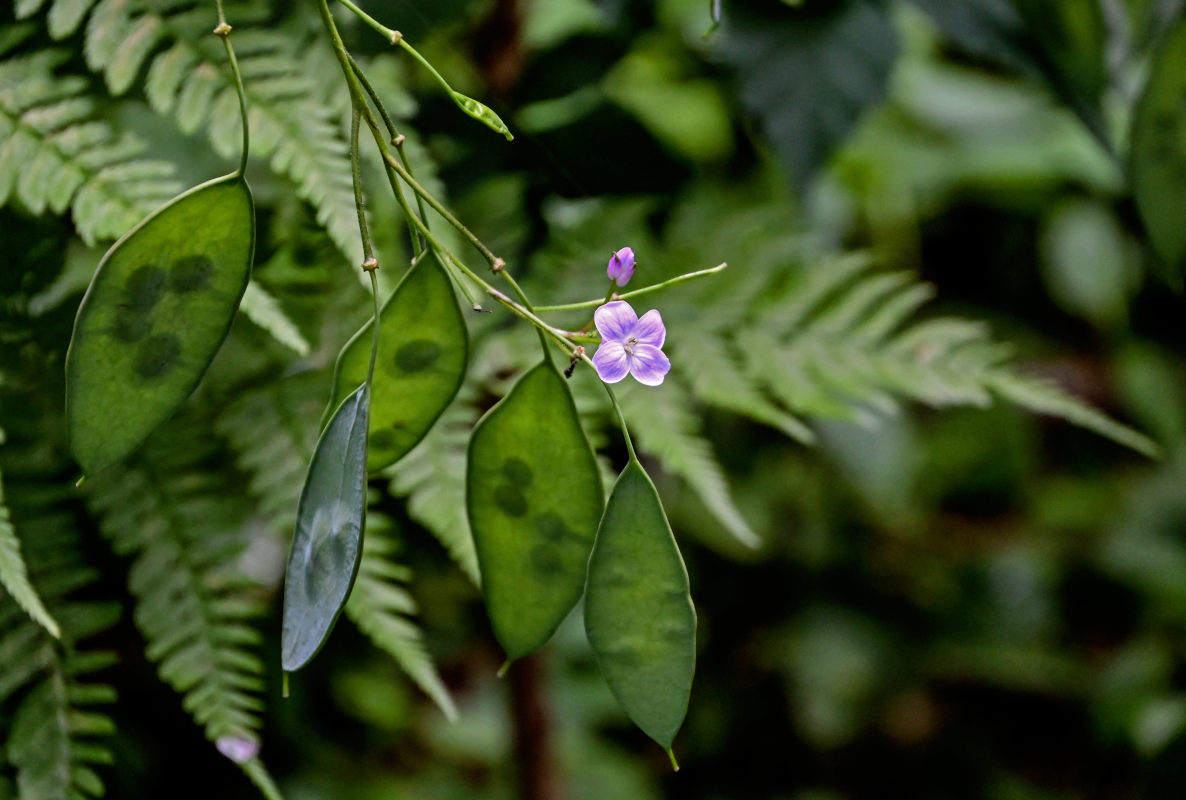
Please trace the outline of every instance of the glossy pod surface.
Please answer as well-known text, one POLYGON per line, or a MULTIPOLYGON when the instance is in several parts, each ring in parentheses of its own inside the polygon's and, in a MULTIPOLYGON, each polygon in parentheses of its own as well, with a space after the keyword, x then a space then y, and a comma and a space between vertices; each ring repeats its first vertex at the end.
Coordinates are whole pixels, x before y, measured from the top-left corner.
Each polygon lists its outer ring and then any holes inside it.
POLYGON ((495 634, 511 661, 542 647, 577 602, 583 590, 586 565, 603 506, 603 495, 598 470, 566 383, 552 365, 546 361, 524 374, 508 395, 488 412, 475 428, 469 446, 467 466, 467 510, 478 559, 488 614, 495 634))
POLYGON ((637 461, 631 461, 620 475, 611 492, 589 564, 585 601, 585 628, 602 673, 622 708, 640 729, 669 751, 685 716, 694 672, 696 618, 691 599, 687 573, 653 483, 637 461))
POLYGON ((224 177, 196 187, 157 210, 112 246, 100 264, 79 309, 66 362, 68 425, 72 451, 87 476, 130 454, 159 424, 169 418, 197 385, 226 336, 249 279, 255 239, 254 209, 249 188, 239 177, 224 177))
POLYGON ((1135 109, 1131 139, 1131 171, 1134 195, 1139 212, 1156 251, 1170 268, 1186 268, 1186 200, 1180 188, 1186 177, 1186 18, 1173 26, 1164 37, 1154 60, 1145 90, 1135 109))
MULTIPOLYGON (((368 467, 372 472, 384 468, 406 455, 425 435, 456 394, 464 378, 468 355, 468 333, 448 276, 434 259, 426 258, 410 269, 380 312, 380 347, 373 376, 368 467)), ((332 408, 367 377, 371 343, 371 323, 367 323, 345 346, 337 359, 332 408)))
POLYGON ((322 647, 347 600, 356 576, 361 557, 366 500, 366 434, 368 421, 369 393, 367 385, 362 384, 340 404, 323 432, 314 452, 300 498, 296 527, 285 575, 281 648, 282 668, 287 672, 295 671, 306 664, 322 647))

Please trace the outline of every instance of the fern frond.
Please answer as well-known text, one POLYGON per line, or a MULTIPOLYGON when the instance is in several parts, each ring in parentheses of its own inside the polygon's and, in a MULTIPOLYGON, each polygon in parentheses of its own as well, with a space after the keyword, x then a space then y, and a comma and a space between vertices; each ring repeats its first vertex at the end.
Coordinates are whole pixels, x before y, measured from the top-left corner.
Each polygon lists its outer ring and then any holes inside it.
POLYGON ((115 604, 72 601, 71 594, 93 582, 96 574, 81 561, 79 542, 71 512, 52 509, 65 503, 59 492, 38 490, 28 495, 37 499, 27 502, 18 518, 19 527, 29 536, 26 549, 30 580, 39 589, 49 612, 60 621, 61 637, 58 641, 18 610, 11 595, 0 602, 0 703, 15 696, 19 690, 27 689, 13 711, 5 742, 9 760, 16 770, 16 787, 21 798, 83 798, 103 796, 104 786, 94 767, 112 763, 112 754, 102 741, 114 732, 113 722, 101 709, 115 700, 114 689, 89 677, 114 662, 114 656, 103 651, 80 651, 78 643, 112 626, 120 614, 115 604))
POLYGON ((71 212, 79 234, 88 244, 120 235, 180 188, 172 178, 175 169, 168 162, 136 158, 145 146, 130 135, 117 135, 108 124, 97 120, 95 103, 86 94, 88 83, 82 76, 57 76, 54 71, 66 59, 66 53, 50 50, 0 61, 0 206, 15 196, 32 214, 71 212))
POLYGON ((317 423, 324 409, 329 382, 327 377, 314 372, 307 372, 285 378, 246 392, 222 412, 215 424, 216 431, 227 440, 235 454, 238 465, 249 477, 247 489, 256 500, 258 510, 269 519, 274 530, 290 536, 295 525, 297 502, 318 434, 317 423))
POLYGON ((134 620, 147 641, 147 658, 157 663, 159 676, 183 696, 183 707, 201 725, 210 742, 229 736, 258 743, 262 664, 251 648, 259 643, 259 633, 245 621, 261 611, 249 592, 249 582, 235 571, 235 562, 244 545, 239 534, 249 512, 233 500, 236 495, 223 474, 202 463, 212 455, 212 443, 194 432, 194 426, 174 426, 161 430, 127 466, 95 478, 88 500, 101 519, 101 529, 117 553, 134 557, 127 584, 136 602, 134 620))
POLYGON ((641 450, 658 457, 665 469, 685 480, 696 492, 703 503, 730 533, 742 544, 752 548, 760 547, 761 542, 733 502, 723 471, 710 446, 697 432, 698 421, 687 389, 670 380, 659 387, 622 386, 619 396, 641 450))
POLYGON ((356 582, 345 609, 346 615, 376 646, 390 654, 407 674, 438 706, 450 721, 456 721, 457 711, 452 698, 437 672, 427 651, 421 631, 411 618, 418 612, 413 596, 402 586, 411 578, 411 570, 392 560, 397 547, 387 532, 392 523, 385 518, 372 512, 368 516, 363 555, 356 582))
POLYGON ((460 396, 442 415, 433 428, 415 449, 388 470, 392 495, 407 496, 407 509, 410 516, 434 534, 455 561, 475 585, 480 585, 480 578, 474 546, 465 511, 465 465, 468 436, 478 416, 476 410, 460 396))
MULTIPOLYGON (((309 51, 327 47, 321 39, 305 41, 300 37, 250 26, 268 12, 263 4, 238 4, 228 12, 235 26, 235 44, 246 88, 253 156, 268 159, 272 170, 294 182, 298 195, 316 209, 318 221, 352 264, 361 261, 347 147, 334 102, 324 96, 306 70, 309 51)), ((212 9, 182 0, 99 0, 87 22, 86 55, 90 69, 102 73, 111 92, 117 96, 127 91, 147 64, 145 92, 150 105, 160 114, 172 114, 183 132, 194 132, 204 127, 213 149, 227 159, 237 156, 240 146, 238 102, 222 48, 210 33, 213 26, 212 9)))
POLYGON ((241 301, 240 308, 248 319, 270 334, 279 342, 303 357, 309 354, 309 345, 297 327, 284 312, 278 301, 265 290, 255 281, 250 281, 241 301))
POLYGON ((800 273, 774 274, 741 320, 726 321, 709 303, 705 314, 671 323, 676 365, 688 374, 693 394, 703 403, 740 413, 778 428, 803 441, 811 441, 778 414, 841 419, 873 426, 882 415, 897 413, 903 398, 936 407, 953 405, 988 406, 996 396, 1033 411, 1058 416, 1145 454, 1156 449, 1146 437, 1112 420, 1050 385, 1023 378, 1009 368, 1010 348, 993 340, 985 324, 954 318, 914 319, 934 291, 906 273, 878 273, 867 256, 857 254, 823 262, 800 273), (692 343, 689 358, 680 360, 679 342, 692 343))
POLYGON ((987 386, 996 394, 1006 400, 1026 409, 1066 420, 1152 458, 1159 457, 1161 450, 1152 440, 1128 427, 1118 423, 1048 380, 1002 370, 990 374, 987 378, 987 386))
MULTIPOLYGON (((57 623, 46 609, 40 597, 29 581, 26 565, 21 553, 20 542, 9 518, 9 513, 4 501, 3 476, 0 472, 0 582, 12 598, 29 616, 55 638, 60 637, 60 631, 57 623)), ((4 435, 0 430, 0 442, 4 435)))

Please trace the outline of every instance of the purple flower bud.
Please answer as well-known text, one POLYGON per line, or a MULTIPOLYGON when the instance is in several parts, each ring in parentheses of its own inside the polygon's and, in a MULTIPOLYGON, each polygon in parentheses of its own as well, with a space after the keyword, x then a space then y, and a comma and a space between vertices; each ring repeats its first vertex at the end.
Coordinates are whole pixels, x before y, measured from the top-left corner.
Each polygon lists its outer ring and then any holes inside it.
POLYGON ((652 309, 639 318, 626 301, 614 301, 601 306, 594 312, 594 320, 602 340, 592 360, 600 378, 607 383, 616 383, 630 374, 643 385, 654 386, 662 384, 671 364, 661 349, 665 341, 665 327, 658 311, 652 309))
POLYGON ((243 764, 255 758, 259 752, 259 744, 256 740, 235 736, 222 736, 216 742, 216 747, 220 753, 237 764, 243 764))
POLYGON ((617 286, 624 287, 630 280, 633 274, 635 265, 635 254, 631 247, 624 247, 613 254, 608 264, 607 271, 608 277, 616 282, 617 286))

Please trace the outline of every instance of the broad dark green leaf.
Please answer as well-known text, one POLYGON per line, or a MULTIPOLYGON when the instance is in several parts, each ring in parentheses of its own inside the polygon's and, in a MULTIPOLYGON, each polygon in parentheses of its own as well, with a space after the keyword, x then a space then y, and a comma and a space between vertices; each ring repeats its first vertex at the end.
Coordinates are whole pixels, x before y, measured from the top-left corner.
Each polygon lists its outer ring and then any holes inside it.
POLYGON ((638 461, 631 461, 620 475, 611 492, 589 564, 585 601, 585 628, 602 673, 622 708, 641 730, 669 751, 685 716, 694 672, 696 618, 689 591, 688 575, 654 485, 638 461))
POLYGON ((818 170, 852 130, 862 112, 884 99, 898 49, 896 32, 887 10, 879 3, 863 0, 849 0, 839 3, 824 3, 793 9, 779 3, 732 4, 726 16, 723 56, 736 70, 742 102, 757 119, 788 170, 799 192, 804 193, 818 170))
POLYGON ((195 388, 226 337, 249 278, 255 242, 255 215, 250 189, 241 178, 228 175, 185 192, 141 222, 111 247, 99 266, 78 311, 66 363, 68 428, 73 453, 87 476, 115 462, 136 448, 153 429, 170 417, 195 388))
POLYGON ((361 557, 366 501, 366 467, 369 388, 364 382, 340 404, 323 432, 314 452, 298 506, 298 517, 286 572, 282 624, 282 668, 288 673, 305 665, 322 647, 347 600, 356 577, 361 557))
POLYGON ((603 494, 596 461, 580 423, 566 382, 547 360, 525 374, 506 397, 491 409, 475 427, 468 450, 466 504, 478 559, 488 614, 495 634, 511 661, 541 648, 577 602, 583 590, 587 561, 603 506, 603 494))
MULTIPOLYGON (((423 259, 406 274, 380 312, 381 327, 380 348, 373 377, 368 465, 370 471, 380 470, 403 457, 421 440, 454 397, 463 380, 468 356, 468 333, 449 278, 435 259, 423 259)), ((371 322, 351 338, 339 355, 335 370, 333 407, 367 377, 371 342, 371 322)))
POLYGON ((1098 101, 1107 81, 1105 50, 1108 33, 1100 3, 1076 0, 912 0, 930 14, 944 34, 959 47, 980 58, 990 60, 1045 82, 1080 118, 1098 139, 1107 141, 1098 101))
POLYGON ((1179 272, 1186 264, 1186 173, 1186 19, 1182 19, 1166 35, 1157 53, 1145 88, 1134 115, 1131 139, 1131 174, 1136 204, 1155 250, 1168 266, 1179 272))

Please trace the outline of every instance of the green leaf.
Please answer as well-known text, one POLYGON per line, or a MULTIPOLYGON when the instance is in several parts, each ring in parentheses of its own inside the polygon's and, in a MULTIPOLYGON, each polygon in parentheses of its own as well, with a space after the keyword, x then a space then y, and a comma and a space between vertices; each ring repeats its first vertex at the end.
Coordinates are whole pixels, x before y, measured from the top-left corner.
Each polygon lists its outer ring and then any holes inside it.
POLYGON ((314 452, 299 504, 296 529, 286 571, 282 629, 282 668, 288 673, 305 665, 323 646, 349 595, 359 568, 366 503, 366 437, 369 403, 369 387, 365 382, 341 403, 323 433, 314 452))
POLYGON ((197 186, 150 215, 113 246, 104 257, 79 308, 67 358, 67 421, 73 453, 88 475, 114 463, 136 448, 151 431, 171 416, 196 387, 225 338, 248 282, 255 242, 255 216, 250 190, 239 176, 228 176, 197 186))
POLYGON ((513 389, 478 422, 470 442, 467 463, 466 507, 477 553, 488 614, 496 637, 511 661, 543 646, 575 605, 583 591, 585 568, 603 506, 602 488, 596 460, 582 428, 567 384, 547 359, 521 377, 513 389))
POLYGON ((764 10, 737 4, 731 10, 729 27, 721 55, 736 69, 741 99, 747 110, 759 120, 764 132, 789 170, 797 189, 802 193, 833 150, 842 143, 864 110, 884 99, 898 49, 895 29, 885 8, 870 2, 818 3, 811 9, 790 10, 773 4, 759 4, 764 10))
POLYGON ((690 595, 688 575, 654 485, 639 463, 633 460, 623 470, 611 492, 589 562, 585 604, 585 628, 599 667, 616 699, 635 724, 669 752, 686 714, 695 665, 696 618, 690 595))
MULTIPOLYGON (((380 347, 373 377, 367 467, 373 473, 399 460, 420 442, 455 396, 464 378, 468 354, 468 333, 449 278, 435 259, 423 259, 408 271, 380 312, 380 347)), ((344 347, 336 362, 332 408, 367 376, 371 345, 371 323, 366 324, 344 347)))
POLYGON ((1186 227, 1181 224, 1186 211, 1186 96, 1186 19, 1182 19, 1166 35, 1156 54, 1145 90, 1137 104, 1132 124, 1131 145, 1131 170, 1133 191, 1139 213, 1149 234, 1154 249, 1167 266, 1179 273, 1186 267, 1186 227))
MULTIPOLYGON (((0 475, 0 581, 16 603, 35 621, 56 638, 60 637, 60 631, 56 622, 46 609, 40 597, 29 580, 26 565, 21 553, 20 542, 9 519, 9 513, 4 503, 4 487, 0 475)), ((0 442, 4 433, 0 430, 0 442)))

